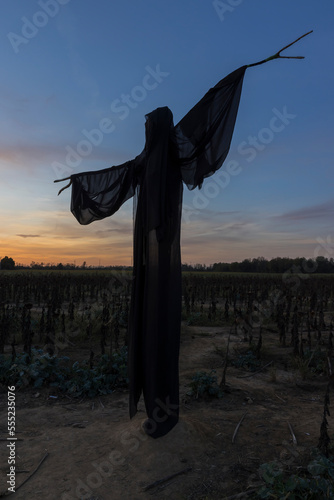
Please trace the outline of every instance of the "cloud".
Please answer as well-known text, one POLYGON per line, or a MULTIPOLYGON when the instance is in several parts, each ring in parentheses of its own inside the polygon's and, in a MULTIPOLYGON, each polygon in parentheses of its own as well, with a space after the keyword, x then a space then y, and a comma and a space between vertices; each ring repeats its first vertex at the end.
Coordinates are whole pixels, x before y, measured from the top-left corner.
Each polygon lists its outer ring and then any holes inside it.
MULTIPOLYGON (((67 153, 66 147, 71 147, 75 150, 76 144, 47 144, 43 142, 36 144, 32 144, 18 143, 0 148, 0 160, 11 163, 21 163, 24 168, 27 162, 40 161, 64 161, 67 153)), ((101 160, 110 162, 110 160, 115 160, 120 162, 124 161, 126 153, 120 150, 116 151, 111 148, 97 147, 92 150, 89 160, 101 160)))
POLYGON ((2 87, 1 89, 0 102, 2 109, 6 115, 6 117, 14 122, 18 123, 15 118, 16 115, 20 117, 22 113, 29 111, 36 111, 36 107, 43 108, 51 103, 57 103, 57 98, 54 93, 50 94, 42 95, 39 93, 23 97, 21 94, 16 92, 15 90, 2 87))
POLYGON ((271 217, 271 219, 277 220, 283 222, 300 221, 318 218, 322 218, 333 217, 334 213, 334 200, 331 200, 324 203, 310 206, 290 211, 280 215, 271 217))
POLYGON ((110 238, 112 235, 119 234, 126 237, 127 239, 130 234, 132 237, 133 229, 133 225, 132 220, 128 220, 118 221, 113 220, 112 225, 113 223, 113 227, 106 229, 98 230, 94 232, 94 235, 98 238, 110 238))
POLYGON ((241 260, 249 255, 256 256, 260 255, 259 251, 252 253, 249 249, 254 245, 258 245, 260 240, 262 244, 265 239, 262 228, 249 214, 243 214, 236 211, 234 212, 226 213, 225 222, 221 224, 222 218, 219 217, 220 224, 217 224, 217 218, 218 212, 212 212, 212 218, 204 223, 198 223, 198 221, 183 225, 181 241, 182 258, 183 262, 194 262, 210 263, 222 261, 241 260))
POLYGON ((61 154, 61 148, 56 145, 50 145, 42 143, 40 144, 33 144, 18 143, 11 145, 11 144, 0 148, 0 159, 4 162, 20 166, 25 170, 28 163, 35 162, 43 162, 47 160, 49 161, 57 155, 61 154))
POLYGON ((37 234, 38 235, 32 234, 18 234, 15 236, 18 236, 24 238, 36 238, 41 236, 37 234))

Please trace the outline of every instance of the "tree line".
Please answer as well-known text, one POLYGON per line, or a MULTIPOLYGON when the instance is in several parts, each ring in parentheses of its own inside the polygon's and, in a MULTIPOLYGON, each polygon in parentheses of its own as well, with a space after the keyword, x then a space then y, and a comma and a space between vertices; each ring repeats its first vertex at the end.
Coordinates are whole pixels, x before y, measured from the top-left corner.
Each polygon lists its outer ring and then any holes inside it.
MULTIPOLYGON (((311 259, 299 257, 295 258, 283 257, 278 257, 268 260, 264 257, 260 257, 251 259, 245 259, 240 262, 233 262, 229 263, 223 262, 215 263, 210 265, 200 264, 182 264, 182 271, 195 272, 234 272, 257 273, 273 273, 282 274, 288 271, 296 273, 326 273, 324 274, 334 273, 334 258, 327 258, 323 256, 311 259)), ((88 269, 121 270, 132 270, 132 266, 87 266, 86 262, 78 266, 73 263, 67 264, 58 263, 56 264, 31 262, 30 266, 26 266, 19 264, 15 264, 15 261, 10 257, 6 256, 0 260, 0 269, 12 270, 15 269, 34 269, 57 270, 84 270, 88 269)))
POLYGON ((314 273, 334 273, 334 259, 321 256, 316 258, 308 259, 300 257, 294 258, 282 257, 278 257, 268 260, 263 257, 261 257, 250 259, 246 259, 241 262, 223 263, 216 263, 209 267, 211 271, 220 272, 239 272, 262 273, 276 273, 281 274, 290 271, 294 273, 301 273, 305 274, 314 273))

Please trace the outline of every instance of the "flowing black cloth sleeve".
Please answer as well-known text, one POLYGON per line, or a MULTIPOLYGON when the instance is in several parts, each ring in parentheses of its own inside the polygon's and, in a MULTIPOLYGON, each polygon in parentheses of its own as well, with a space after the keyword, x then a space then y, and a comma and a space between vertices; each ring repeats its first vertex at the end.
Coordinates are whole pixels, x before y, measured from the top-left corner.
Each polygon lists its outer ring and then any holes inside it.
POLYGON ((86 225, 94 221, 113 215, 121 206, 125 202, 134 195, 137 182, 136 172, 140 161, 140 155, 137 158, 120 165, 101 170, 75 174, 71 175, 72 185, 71 211, 81 225, 86 225))
POLYGON ((221 167, 229 151, 239 105, 243 80, 247 66, 243 66, 223 79, 206 93, 202 99, 186 114, 174 128, 175 133, 174 138, 183 180, 189 189, 193 189, 197 186, 201 187, 204 178, 210 176, 221 167))

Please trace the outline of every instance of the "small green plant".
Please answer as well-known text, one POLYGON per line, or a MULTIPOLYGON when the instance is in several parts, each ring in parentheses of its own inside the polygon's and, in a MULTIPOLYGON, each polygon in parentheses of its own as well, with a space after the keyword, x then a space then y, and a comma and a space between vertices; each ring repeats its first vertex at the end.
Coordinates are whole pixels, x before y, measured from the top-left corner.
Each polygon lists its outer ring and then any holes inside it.
POLYGON ((214 398, 214 397, 218 398, 222 397, 223 393, 220 388, 217 382, 217 378, 214 374, 216 370, 213 370, 209 373, 202 371, 198 372, 193 376, 189 385, 191 389, 188 395, 195 397, 196 399, 205 397, 214 398))
POLYGON ((310 379, 315 375, 322 374, 326 372, 327 362, 326 354, 319 349, 312 350, 307 348, 304 352, 304 356, 302 357, 298 356, 294 358, 293 364, 299 372, 303 380, 310 379))
POLYGON ((61 357, 51 356, 45 353, 41 350, 32 349, 30 358, 27 353, 17 355, 13 363, 10 358, 0 357, 0 383, 7 385, 15 385, 18 387, 30 387, 39 388, 45 386, 57 388, 61 391, 66 392, 74 396, 84 396, 93 397, 97 395, 110 393, 117 387, 127 387, 128 382, 127 375, 127 349, 124 347, 117 352, 113 353, 112 357, 105 355, 101 356, 100 360, 94 368, 90 368, 87 363, 83 363, 75 362, 72 366, 68 357, 61 357))
POLYGON ((312 372, 316 374, 321 374, 325 372, 326 372, 327 364, 327 357, 326 352, 322 351, 319 347, 318 349, 310 350, 312 349, 306 349, 304 353, 304 356, 307 361, 309 367, 312 372))
POLYGON ((248 350, 245 354, 239 354, 237 358, 233 360, 231 360, 231 364, 236 367, 241 368, 246 368, 251 371, 255 371, 256 370, 260 367, 261 363, 252 350, 248 350))
POLYGON ((38 388, 44 385, 53 386, 62 382, 68 369, 66 364, 69 358, 65 357, 59 357, 51 356, 43 351, 32 348, 30 357, 26 352, 16 355, 14 361, 9 358, 1 357, 0 362, 0 382, 6 385, 15 385, 18 387, 24 387, 31 386, 38 388))
POLYGON ((308 464, 307 468, 302 471, 300 475, 293 474, 288 477, 276 462, 267 463, 260 466, 260 474, 265 483, 252 497, 253 499, 302 500, 334 499, 334 464, 333 460, 325 457, 317 452, 315 452, 313 460, 308 464))

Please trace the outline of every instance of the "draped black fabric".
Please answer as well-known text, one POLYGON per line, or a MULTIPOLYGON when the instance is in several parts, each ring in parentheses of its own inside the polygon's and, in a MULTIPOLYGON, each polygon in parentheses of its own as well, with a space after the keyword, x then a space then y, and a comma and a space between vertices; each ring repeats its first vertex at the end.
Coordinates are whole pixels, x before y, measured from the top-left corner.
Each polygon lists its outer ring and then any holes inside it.
POLYGON ((130 397, 129 401, 130 417, 136 415, 139 398, 143 394, 148 419, 145 424, 145 431, 155 438, 167 434, 178 421, 179 409, 179 386, 178 367, 181 313, 181 275, 180 234, 183 182, 191 189, 201 186, 204 178, 211 175, 220 168, 228 153, 235 124, 246 65, 227 76, 214 87, 174 126, 172 113, 167 107, 159 108, 146 116, 146 138, 145 147, 141 154, 134 159, 123 164, 106 169, 71 175, 72 189, 71 210, 81 225, 113 215, 123 203, 136 194, 137 198, 134 235, 133 281, 128 336, 129 356, 129 381, 130 397))

